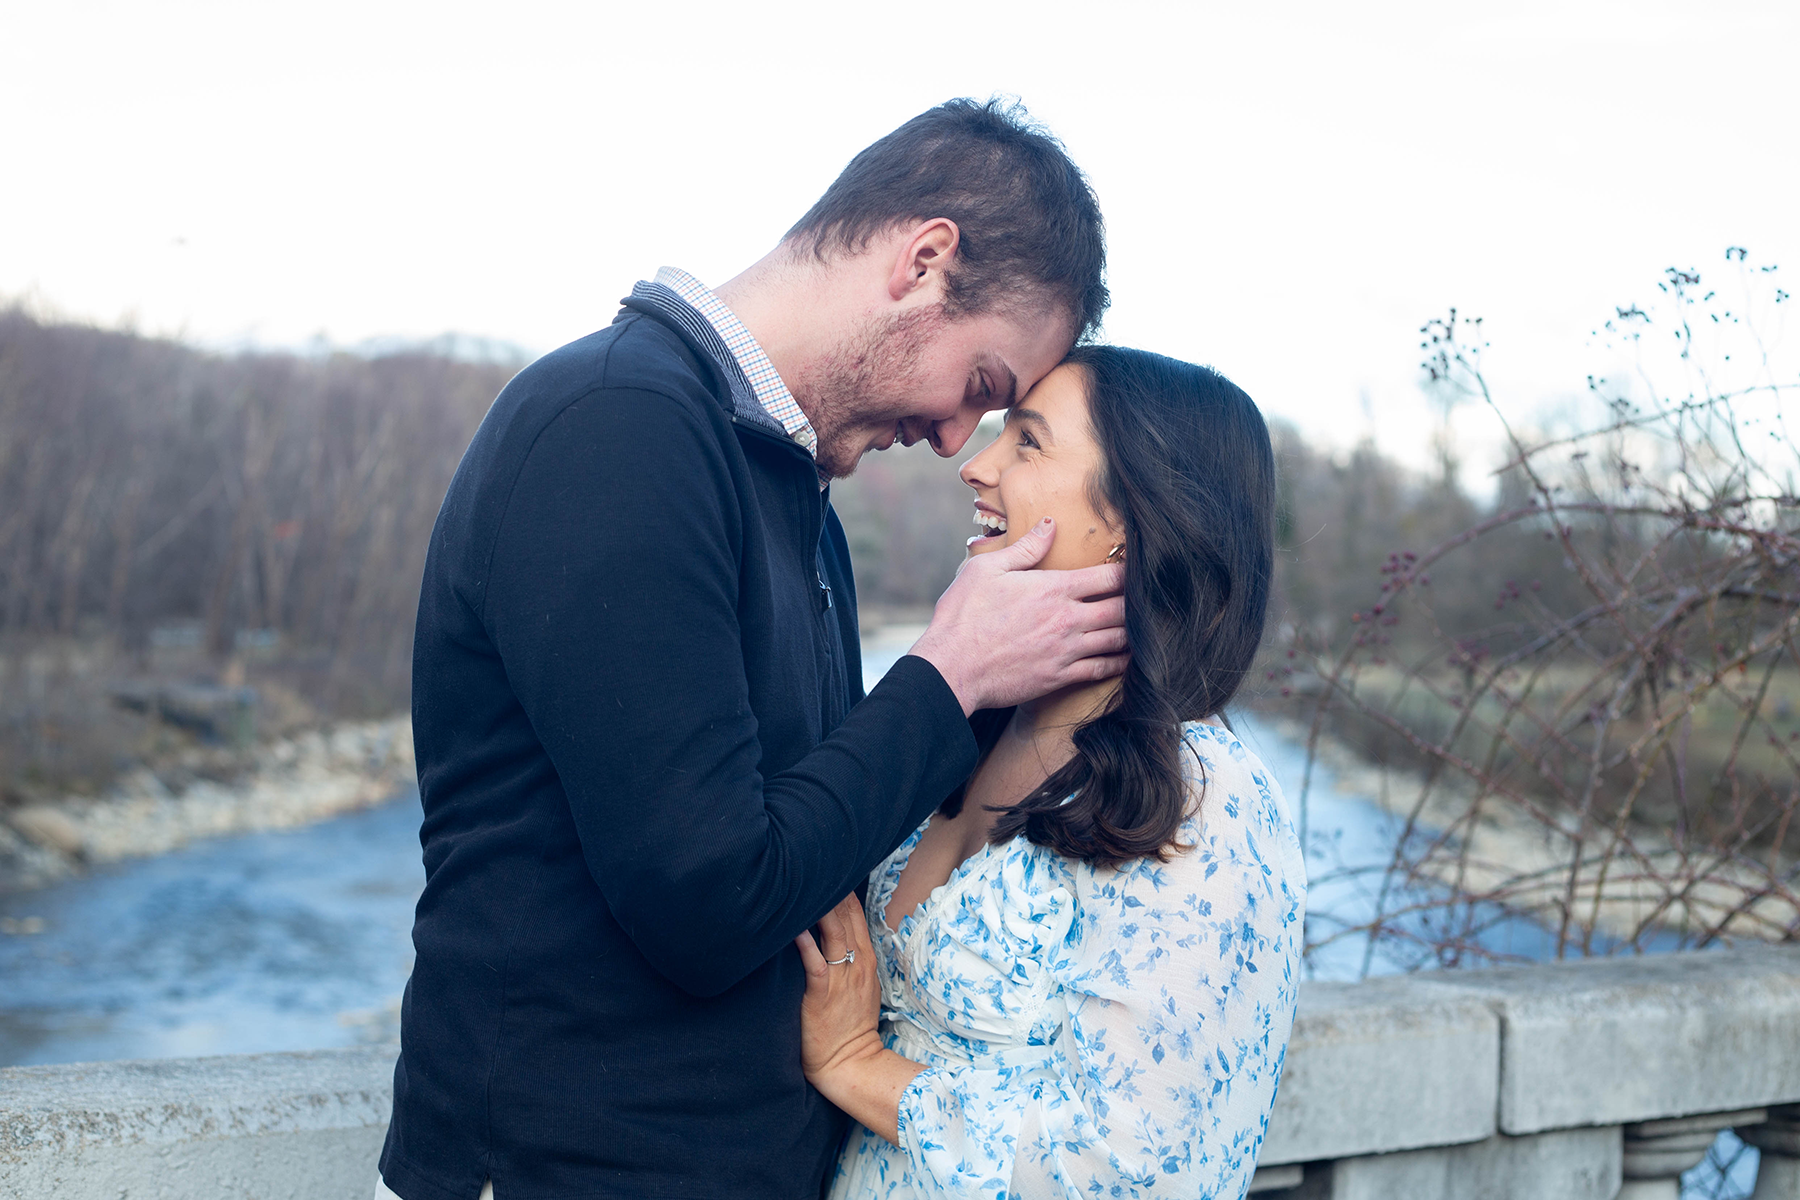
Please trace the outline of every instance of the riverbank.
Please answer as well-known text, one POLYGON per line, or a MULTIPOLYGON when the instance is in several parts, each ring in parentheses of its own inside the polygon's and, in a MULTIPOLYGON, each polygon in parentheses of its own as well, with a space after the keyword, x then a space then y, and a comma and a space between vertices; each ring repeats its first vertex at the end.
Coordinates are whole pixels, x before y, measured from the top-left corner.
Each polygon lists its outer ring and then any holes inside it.
MULTIPOLYGON (((200 839, 239 833, 295 828, 369 807, 416 783, 410 717, 398 716, 386 720, 338 723, 281 735, 240 754, 195 744, 156 767, 140 766, 119 777, 98 796, 35 797, 24 805, 0 806, 0 894, 33 890, 80 874, 88 866, 162 854, 200 839)), ((873 612, 862 643, 866 685, 871 687, 924 631, 927 613, 905 608, 873 612)), ((263 689, 290 709, 302 709, 282 689, 263 689)))
MULTIPOLYGON (((1719 924, 1736 936, 1778 941, 1800 928, 1800 907, 1792 892, 1770 887, 1772 871, 1683 853, 1662 830, 1633 825, 1618 846, 1584 846, 1573 890, 1568 881, 1577 855, 1574 820, 1477 795, 1462 779, 1440 779, 1425 793, 1423 775, 1373 763, 1345 741, 1326 733, 1317 740, 1317 758, 1341 794, 1361 797, 1426 832, 1403 863, 1409 872, 1465 894, 1498 899, 1556 929, 1564 904, 1610 938, 1628 939, 1647 922, 1676 931, 1719 924)), ((80 874, 88 866, 166 853, 205 837, 297 827, 367 808, 414 784, 410 718, 399 716, 384 720, 342 723, 281 736, 245 753, 226 779, 197 774, 199 760, 130 771, 97 797, 73 796, 42 800, 0 812, 0 893, 27 891, 80 874)), ((867 683, 872 685, 923 629, 917 624, 891 624, 867 633, 863 646, 867 683)), ((1256 718, 1276 734, 1304 748, 1310 730, 1292 717, 1262 710, 1256 718)), ((1283 780, 1297 804, 1303 780, 1283 780)))
POLYGON ((222 780, 200 776, 184 760, 160 770, 140 766, 121 777, 98 796, 66 796, 10 808, 0 820, 0 892, 28 891, 78 874, 87 866, 165 853, 199 839, 236 833, 293 828, 369 807, 415 784, 410 717, 400 716, 383 720, 341 723, 279 737, 245 752, 235 771, 222 780))
MULTIPOLYGON (((1322 731, 1315 743, 1317 765, 1330 773, 1337 792, 1363 797, 1416 829, 1408 851, 1396 860, 1398 884, 1410 874, 1477 899, 1491 899, 1557 930, 1567 907, 1578 945, 1580 925, 1589 925, 1610 940, 1635 941, 1648 929, 1682 934, 1721 926, 1727 936, 1764 941, 1791 940, 1800 934, 1800 897, 1776 882, 1790 869, 1781 864, 1757 864, 1678 845, 1666 831, 1635 822, 1577 840, 1579 825, 1573 814, 1551 811, 1531 812, 1507 798, 1479 795, 1467 780, 1447 772, 1428 787, 1424 773, 1375 763, 1343 739, 1322 731)), ((1307 724, 1278 712, 1258 711, 1257 719, 1281 736, 1305 748, 1311 732, 1307 724)), ((1296 806, 1300 803, 1301 778, 1284 781, 1296 806)))

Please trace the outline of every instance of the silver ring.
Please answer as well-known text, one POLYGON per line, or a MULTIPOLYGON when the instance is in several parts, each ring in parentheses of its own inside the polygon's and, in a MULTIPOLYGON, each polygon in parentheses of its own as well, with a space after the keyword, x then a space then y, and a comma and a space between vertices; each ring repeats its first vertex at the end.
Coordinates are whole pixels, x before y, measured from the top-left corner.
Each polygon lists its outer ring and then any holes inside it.
POLYGON ((856 953, 854 949, 847 949, 844 957, 836 960, 826 960, 825 965, 829 966, 849 964, 853 964, 856 957, 856 953))

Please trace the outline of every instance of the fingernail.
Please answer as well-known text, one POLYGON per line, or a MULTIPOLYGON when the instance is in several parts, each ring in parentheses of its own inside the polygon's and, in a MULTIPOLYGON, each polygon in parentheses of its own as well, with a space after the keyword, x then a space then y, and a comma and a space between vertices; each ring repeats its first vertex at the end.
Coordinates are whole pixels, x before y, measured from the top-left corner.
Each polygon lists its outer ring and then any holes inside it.
POLYGON ((1042 519, 1041 524, 1045 527, 1049 527, 1053 525, 1053 518, 1047 516, 1042 519))

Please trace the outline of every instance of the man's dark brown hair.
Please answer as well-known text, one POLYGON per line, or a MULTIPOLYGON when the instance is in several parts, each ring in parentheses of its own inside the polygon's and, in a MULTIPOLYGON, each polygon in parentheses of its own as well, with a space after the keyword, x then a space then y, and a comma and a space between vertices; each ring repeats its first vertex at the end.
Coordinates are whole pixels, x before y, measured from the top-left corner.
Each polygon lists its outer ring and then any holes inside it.
POLYGON ((1104 280, 1105 250, 1102 218, 1093 191, 1060 143, 1032 120, 1021 105, 992 99, 984 103, 963 97, 926 111, 859 153, 812 208, 785 236, 824 258, 836 251, 858 253, 875 237, 899 224, 945 217, 961 231, 956 264, 947 277, 947 310, 952 314, 1014 309, 1061 309, 1074 316, 1078 340, 1093 334, 1110 299, 1104 280))

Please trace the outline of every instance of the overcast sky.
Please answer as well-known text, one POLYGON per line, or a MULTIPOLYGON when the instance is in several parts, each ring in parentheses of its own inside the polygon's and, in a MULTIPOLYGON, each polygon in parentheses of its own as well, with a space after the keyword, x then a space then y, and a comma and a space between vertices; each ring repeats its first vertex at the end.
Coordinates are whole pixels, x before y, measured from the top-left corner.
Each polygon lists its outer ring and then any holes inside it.
POLYGON ((1664 266, 1720 271, 1728 244, 1800 277, 1800 3, 1216 4, 485 4, 1 1, 0 293, 55 313, 218 345, 282 345, 462 331, 543 351, 606 323, 629 285, 667 261, 717 284, 769 248, 860 147, 949 95, 1016 94, 1066 142, 1097 188, 1110 228, 1111 339, 1215 364, 1273 412, 1340 446, 1371 430, 1394 451, 1415 455, 1430 424, 1417 385, 1417 326, 1452 303, 1485 316, 1494 373, 1520 411, 1577 391, 1597 360, 1587 334, 1617 305, 1648 298, 1664 266))

